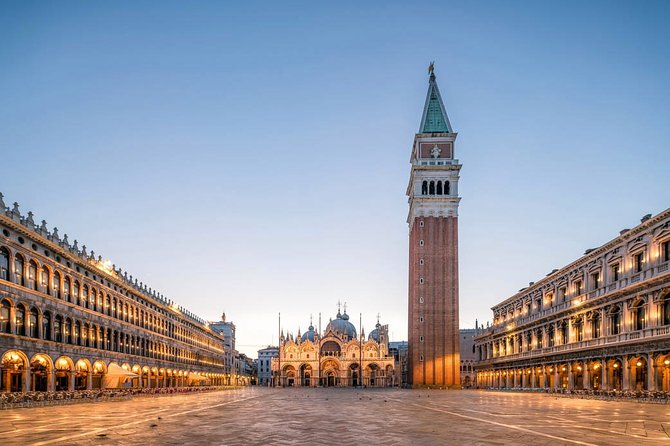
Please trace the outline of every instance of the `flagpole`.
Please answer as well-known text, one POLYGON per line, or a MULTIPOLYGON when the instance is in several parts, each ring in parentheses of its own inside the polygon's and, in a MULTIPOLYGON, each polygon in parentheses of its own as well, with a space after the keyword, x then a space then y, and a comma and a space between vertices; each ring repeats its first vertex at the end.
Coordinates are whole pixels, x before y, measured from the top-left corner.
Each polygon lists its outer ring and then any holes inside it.
POLYGON ((362 359, 363 355, 362 344, 362 313, 359 313, 359 335, 361 336, 359 339, 359 366, 360 384, 362 388, 363 380, 362 359))
POLYGON ((279 311, 278 316, 278 386, 281 386, 281 314, 279 311))
POLYGON ((317 387, 321 387, 322 380, 321 375, 321 335, 322 337, 321 330, 321 312, 319 312, 319 328, 318 339, 319 339, 317 347, 318 351, 317 350, 318 364, 318 383, 317 387))

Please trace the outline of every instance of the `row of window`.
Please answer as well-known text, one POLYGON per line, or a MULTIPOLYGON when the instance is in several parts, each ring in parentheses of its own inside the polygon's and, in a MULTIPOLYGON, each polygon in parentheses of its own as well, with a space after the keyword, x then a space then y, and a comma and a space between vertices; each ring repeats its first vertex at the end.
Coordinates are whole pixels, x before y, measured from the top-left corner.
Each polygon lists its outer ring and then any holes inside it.
MULTIPOLYGON (((602 337, 603 325, 603 320, 599 311, 593 311, 587 320, 584 315, 573 318, 571 324, 566 320, 547 326, 545 330, 546 334, 546 344, 544 339, 545 335, 542 330, 528 330, 522 333, 497 341, 493 341, 491 353, 494 357, 530 351, 536 348, 551 347, 570 343, 570 328, 572 328, 573 342, 580 342, 584 340, 585 324, 589 325, 591 338, 596 339, 602 337)), ((641 299, 632 306, 629 315, 630 331, 638 331, 647 328, 648 324, 647 305, 641 299)), ((622 309, 616 304, 605 316, 606 320, 607 335, 619 335, 622 330, 622 309)), ((665 326, 670 325, 670 295, 667 295, 660 305, 659 324, 665 326)), ((487 356, 487 348, 485 344, 480 352, 480 359, 487 356)))
POLYGON ((204 360, 212 366, 222 362, 213 358, 206 358, 189 350, 175 347, 162 342, 151 341, 139 336, 130 335, 119 331, 84 322, 58 314, 54 315, 49 310, 41 313, 34 307, 29 308, 21 303, 14 307, 14 316, 12 325, 12 304, 5 298, 0 304, 0 333, 12 334, 79 346, 88 347, 135 355, 184 363, 195 364, 204 360))
POLYGON ((9 271, 12 257, 7 247, 0 247, 0 279, 12 281, 16 284, 51 296, 135 325, 173 338, 193 345, 208 346, 212 343, 204 336, 197 334, 193 331, 170 322, 149 312, 138 308, 128 303, 97 290, 93 287, 86 284, 82 286, 78 280, 72 280, 67 275, 63 275, 58 271, 51 272, 47 266, 38 267, 37 263, 33 260, 27 261, 24 256, 18 253, 13 256, 13 270, 9 271))
POLYGON ((449 181, 423 181, 422 184, 421 195, 450 195, 450 185, 449 181))
MULTIPOLYGON (((544 297, 539 297, 531 302, 526 302, 524 306, 517 307, 516 314, 511 311, 494 319, 494 324, 498 324, 510 319, 539 312, 546 308, 550 308, 565 302, 569 295, 567 285, 558 288, 555 293, 551 292, 547 293, 544 297)), ((646 260, 644 252, 638 252, 632 256, 632 273, 639 273, 643 271, 646 260)), ((604 286, 601 271, 594 271, 589 276, 589 291, 594 291, 599 289, 604 286)), ((622 271, 621 262, 617 262, 609 266, 610 270, 609 279, 609 283, 617 283, 622 277, 622 271)), ((670 262, 670 240, 661 243, 661 262, 670 262)), ((573 280, 572 287, 574 296, 582 295, 586 290, 582 279, 573 280)), ((419 246, 424 246, 421 241, 419 246)))

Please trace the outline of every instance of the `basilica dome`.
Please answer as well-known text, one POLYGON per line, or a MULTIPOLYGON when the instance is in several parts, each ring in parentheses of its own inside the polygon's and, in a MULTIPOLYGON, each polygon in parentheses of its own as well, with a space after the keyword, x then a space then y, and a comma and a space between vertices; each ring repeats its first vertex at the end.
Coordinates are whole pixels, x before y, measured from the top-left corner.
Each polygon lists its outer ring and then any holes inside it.
POLYGON ((302 333, 301 341, 303 341, 303 342, 307 340, 314 342, 316 334, 313 325, 309 325, 308 331, 303 334, 302 333))
POLYGON ((346 313, 342 314, 338 313, 336 319, 330 321, 326 328, 326 332, 331 330, 337 334, 346 336, 350 339, 355 339, 357 335, 356 334, 356 330, 353 324, 349 321, 349 317, 346 313))
POLYGON ((373 340, 377 342, 380 342, 380 330, 381 326, 378 321, 375 327, 375 329, 370 332, 368 338, 368 340, 373 340))

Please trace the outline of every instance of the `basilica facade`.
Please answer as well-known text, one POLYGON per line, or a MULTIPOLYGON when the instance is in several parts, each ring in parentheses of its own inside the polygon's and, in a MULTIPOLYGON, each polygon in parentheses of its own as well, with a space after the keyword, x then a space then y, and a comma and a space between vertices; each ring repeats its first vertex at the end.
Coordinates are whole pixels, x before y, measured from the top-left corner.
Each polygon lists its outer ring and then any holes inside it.
POLYGON ((541 389, 641 391, 670 391, 670 209, 654 216, 646 214, 635 228, 622 230, 619 235, 604 245, 586 251, 582 257, 561 268, 555 270, 493 307, 493 324, 480 332, 475 338, 476 380, 479 387, 541 389))
POLYGON ((363 332, 358 336, 355 326, 350 321, 345 309, 344 313, 338 312, 335 319, 331 319, 323 333, 319 333, 311 323, 307 332, 295 335, 282 333, 280 337, 279 356, 272 359, 272 369, 275 385, 286 387, 300 386, 305 387, 355 387, 359 386, 372 387, 383 387, 399 385, 396 379, 394 357, 389 354, 388 326, 377 323, 374 330, 366 338, 363 332))

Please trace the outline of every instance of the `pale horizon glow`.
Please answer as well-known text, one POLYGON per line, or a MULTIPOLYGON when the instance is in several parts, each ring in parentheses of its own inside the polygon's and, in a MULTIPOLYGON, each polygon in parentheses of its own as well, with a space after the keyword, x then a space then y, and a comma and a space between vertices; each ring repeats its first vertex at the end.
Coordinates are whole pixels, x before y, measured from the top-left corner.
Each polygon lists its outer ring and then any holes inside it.
POLYGON ((361 312, 366 335, 374 328, 378 312, 394 341, 407 340, 408 209, 406 191, 411 143, 419 125, 428 82, 427 64, 434 59, 437 81, 457 139, 455 152, 463 167, 459 184, 460 326, 467 329, 491 319, 490 307, 617 235, 621 229, 636 226, 642 216, 669 208, 670 39, 668 2, 484 2, 469 4, 438 2, 327 5, 267 2, 239 5, 173 2, 55 3, 12 1, 0 5, 0 188, 9 207, 13 201, 67 235, 205 320, 218 321, 222 312, 237 325, 237 349, 255 358, 257 350, 277 341, 279 311, 284 330, 297 334, 322 315, 322 329, 337 312, 337 301, 343 301, 358 331, 361 312))

